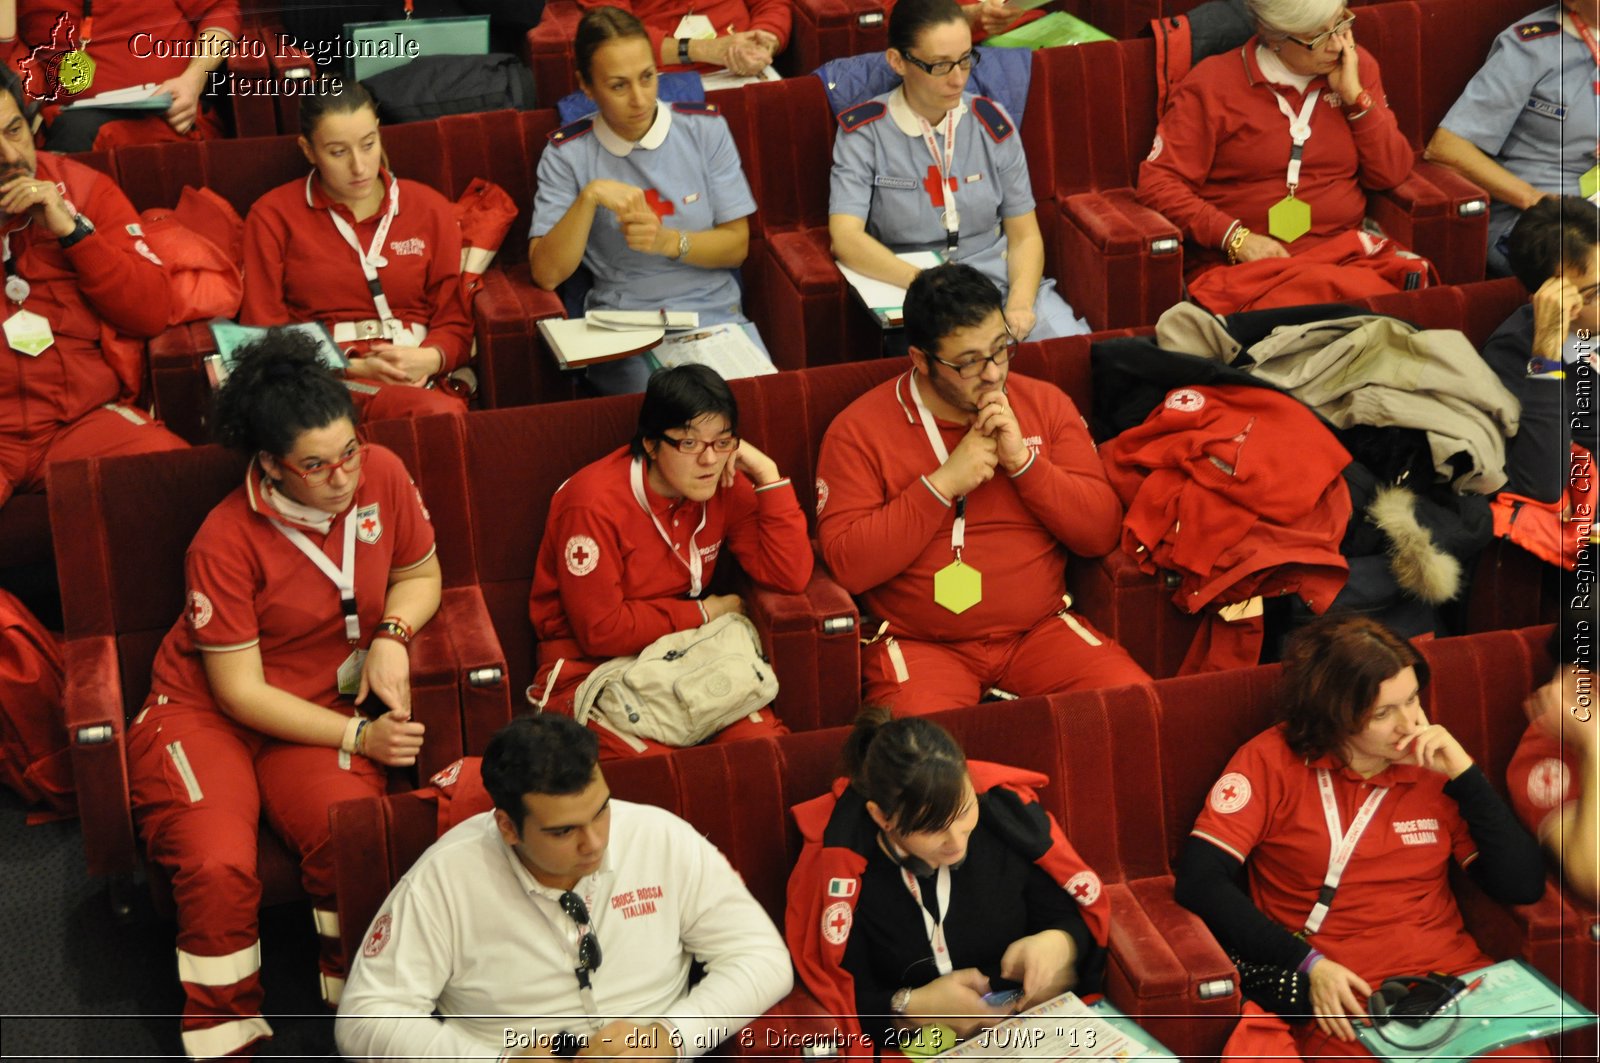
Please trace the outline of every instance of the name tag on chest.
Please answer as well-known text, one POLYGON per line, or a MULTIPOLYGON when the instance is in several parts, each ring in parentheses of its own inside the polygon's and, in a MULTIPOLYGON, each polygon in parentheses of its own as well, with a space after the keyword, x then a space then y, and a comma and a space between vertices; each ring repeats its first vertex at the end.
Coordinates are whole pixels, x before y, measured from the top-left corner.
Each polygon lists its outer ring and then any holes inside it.
POLYGON ((913 178, 904 178, 887 175, 875 175, 873 179, 873 185, 877 187, 894 189, 913 190, 919 186, 919 182, 913 178))
POLYGON ((1526 104, 1526 109, 1542 116, 1563 122, 1567 114, 1567 107, 1558 103, 1537 97, 1530 97, 1526 104))

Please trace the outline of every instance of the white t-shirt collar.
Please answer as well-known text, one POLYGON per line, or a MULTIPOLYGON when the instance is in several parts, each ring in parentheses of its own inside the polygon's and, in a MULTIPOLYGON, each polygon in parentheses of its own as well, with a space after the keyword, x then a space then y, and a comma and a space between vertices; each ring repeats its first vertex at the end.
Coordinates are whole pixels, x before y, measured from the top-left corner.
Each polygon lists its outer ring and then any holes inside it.
POLYGON ((672 121, 672 111, 670 105, 658 99, 656 118, 644 135, 637 141, 629 141, 614 131, 597 111, 594 120, 594 129, 598 140, 607 151, 618 157, 627 157, 637 146, 650 151, 659 148, 666 138, 672 121))
MULTIPOLYGON (((889 115, 899 129, 908 136, 917 137, 922 136, 922 119, 912 108, 905 97, 903 84, 891 93, 888 100, 888 109, 889 115)), ((960 118, 967 110, 964 96, 962 102, 954 109, 950 127, 953 131, 959 124, 960 118)))
POLYGON ((1268 82, 1292 86, 1298 91, 1304 93, 1307 87, 1318 75, 1313 74, 1307 75, 1297 74, 1289 70, 1276 53, 1264 44, 1257 44, 1257 59, 1263 76, 1268 82))

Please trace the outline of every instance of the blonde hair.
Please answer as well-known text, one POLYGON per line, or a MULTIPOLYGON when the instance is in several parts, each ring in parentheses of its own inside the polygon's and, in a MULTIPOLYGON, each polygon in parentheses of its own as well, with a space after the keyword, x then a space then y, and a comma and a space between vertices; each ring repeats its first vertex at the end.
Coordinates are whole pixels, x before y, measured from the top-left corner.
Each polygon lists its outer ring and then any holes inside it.
POLYGON ((1345 7, 1345 0, 1246 0, 1246 6, 1259 27, 1269 35, 1280 37, 1289 34, 1306 34, 1321 30, 1345 7))

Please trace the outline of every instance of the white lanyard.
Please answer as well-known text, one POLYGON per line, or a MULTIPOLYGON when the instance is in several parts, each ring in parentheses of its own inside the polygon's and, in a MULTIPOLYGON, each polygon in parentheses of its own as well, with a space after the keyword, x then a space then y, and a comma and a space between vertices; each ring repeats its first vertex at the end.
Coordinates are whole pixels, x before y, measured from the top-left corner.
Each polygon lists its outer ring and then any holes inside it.
POLYGON ((1291 155, 1287 173, 1286 182, 1290 196, 1294 196, 1298 187, 1304 146, 1311 136, 1310 118, 1321 94, 1308 88, 1304 102, 1297 116, 1285 98, 1269 85, 1284 116, 1289 120, 1292 143, 1291 155))
POLYGON ((360 630, 355 593, 355 561, 356 507, 353 502, 344 522, 344 549, 342 567, 336 568, 323 551, 313 545, 302 532, 273 518, 269 518, 275 527, 331 580, 339 592, 347 639, 353 644, 359 642, 360 630))
POLYGON ((1330 841, 1330 854, 1328 870, 1317 900, 1306 921, 1303 933, 1310 934, 1317 932, 1326 916, 1345 869, 1358 842, 1387 793, 1388 788, 1375 788, 1362 805, 1348 831, 1343 831, 1330 771, 1318 768, 1318 784, 1330 841))
POLYGON ((959 241, 960 218, 956 203, 956 197, 950 176, 952 171, 955 145, 956 111, 952 109, 941 124, 945 143, 942 158, 935 139, 933 129, 925 119, 918 117, 924 142, 929 151, 935 166, 939 171, 944 209, 942 220, 946 233, 947 248, 954 248, 959 241))
MULTIPOLYGON (((1600 68, 1600 41, 1597 41, 1594 31, 1580 14, 1570 8, 1564 9, 1595 61, 1596 67, 1600 68)), ((1600 69, 1598 69, 1593 80, 1593 86, 1596 97, 1600 97, 1600 69)), ((1597 149, 1597 155, 1600 155, 1600 149, 1597 149)))
MULTIPOLYGON (((364 251, 353 229, 335 206, 327 209, 336 228, 345 241, 357 254, 379 318, 383 323, 387 339, 393 340, 398 333, 399 323, 393 314, 379 278, 378 269, 389 264, 381 251, 391 225, 398 211, 398 179, 390 178, 386 210, 379 222, 370 245, 364 251)), ((310 195, 309 182, 316 179, 314 173, 308 176, 308 200, 310 195)))
POLYGON ((5 274, 4 293, 7 298, 20 306, 31 292, 31 284, 18 274, 12 272, 9 267, 12 260, 10 237, 28 227, 32 222, 32 216, 28 215, 22 225, 4 233, 0 240, 3 246, 3 260, 6 265, 5 274))
POLYGON ((934 891, 938 912, 937 920, 923 902, 917 877, 910 871, 901 866, 902 879, 922 916, 936 967, 940 976, 951 973, 953 965, 946 942, 944 930, 944 920, 948 909, 951 890, 949 866, 941 866, 937 872, 934 891))
POLYGON ((701 557, 697 547, 696 536, 705 526, 708 515, 708 507, 701 503, 702 514, 699 524, 689 538, 689 556, 686 560, 679 554, 675 545, 650 506, 645 493, 643 471, 643 459, 635 457, 630 465, 630 479, 634 497, 651 520, 662 539, 668 546, 671 554, 687 567, 690 579, 689 597, 697 598, 701 595, 703 566, 701 557))
MULTIPOLYGON (((908 379, 908 385, 919 413, 920 419, 934 454, 941 465, 948 460, 948 451, 931 412, 920 395, 916 380, 916 371, 912 370, 908 379)), ((955 498, 955 517, 952 524, 951 547, 956 558, 960 560, 964 544, 966 497, 955 498)))

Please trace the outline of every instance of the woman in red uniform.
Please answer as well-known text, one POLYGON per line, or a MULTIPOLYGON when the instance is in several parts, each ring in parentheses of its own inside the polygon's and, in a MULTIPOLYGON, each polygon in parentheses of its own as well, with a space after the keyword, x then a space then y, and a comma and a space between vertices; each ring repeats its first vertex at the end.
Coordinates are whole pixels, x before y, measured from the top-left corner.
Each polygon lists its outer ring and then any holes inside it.
MULTIPOLYGON (((1322 617, 1296 633, 1286 648, 1283 674, 1284 722, 1256 736, 1237 751, 1212 789, 1177 868, 1176 898, 1200 916, 1245 972, 1244 988, 1251 1001, 1225 1055, 1366 1055, 1350 1019, 1365 1013, 1371 991, 1391 977, 1441 972, 1456 975, 1492 964, 1466 931, 1448 879, 1452 858, 1492 897, 1506 903, 1533 903, 1546 885, 1538 848, 1453 734, 1428 720, 1419 700, 1429 669, 1408 641, 1366 617, 1322 617), (1263 1004, 1290 1019, 1315 1018, 1292 1026, 1264 1012, 1263 1004), (1235 883, 1241 864, 1248 874, 1248 894, 1235 883), (1271 994, 1252 989, 1253 979, 1271 986, 1271 994)), ((1542 1041, 1504 1050, 1515 1055, 1543 1054, 1542 1041)))
POLYGON ((188 610, 164 639, 153 666, 150 697, 128 731, 128 757, 135 818, 151 859, 171 878, 178 911, 178 966, 187 995, 182 1040, 194 1059, 232 1054, 272 1033, 261 1014, 258 930, 257 830, 263 816, 298 855, 323 945, 323 994, 333 1004, 342 985, 328 815, 332 803, 383 792, 386 766, 413 765, 423 742, 422 724, 410 721, 409 641, 437 610, 442 586, 431 526, 417 491, 393 453, 358 441, 351 397, 300 336, 276 332, 245 350, 217 399, 218 438, 252 458, 244 483, 210 512, 186 555, 188 610))
POLYGON ((302 103, 300 146, 313 172, 263 195, 251 209, 245 229, 244 297, 239 320, 248 326, 322 321, 351 358, 348 381, 356 402, 370 418, 465 412, 454 393, 427 386, 468 362, 473 344, 470 308, 460 277, 462 239, 452 206, 433 188, 392 175, 387 165, 374 100, 361 84, 352 81, 334 93, 307 96, 302 103))
MULTIPOLYGON (((728 612, 745 611, 738 594, 705 595, 723 546, 729 548, 752 581, 794 594, 805 589, 814 565, 804 519, 791 484, 768 456, 738 436, 738 407, 726 383, 710 368, 692 364, 656 372, 649 378, 634 441, 575 473, 553 497, 531 589, 530 616, 539 639, 539 669, 528 695, 542 711, 573 712, 573 697, 581 680, 606 659, 636 654, 663 635, 700 626, 728 612)), ((612 731, 591 720, 601 738, 602 757, 622 757, 668 749, 658 743, 612 731)), ((787 732, 767 708, 721 731, 715 741, 787 732)))

